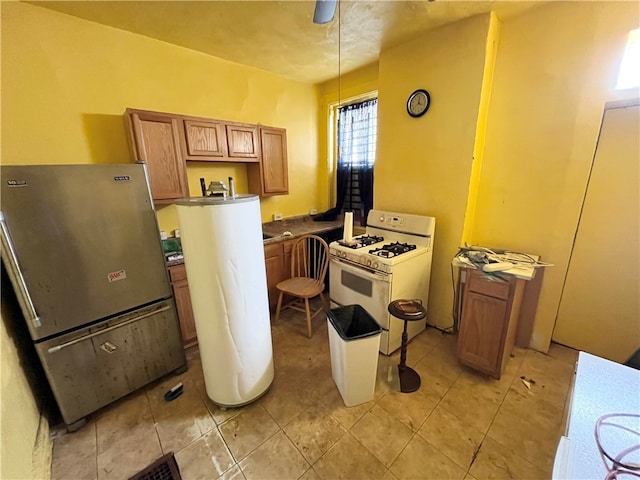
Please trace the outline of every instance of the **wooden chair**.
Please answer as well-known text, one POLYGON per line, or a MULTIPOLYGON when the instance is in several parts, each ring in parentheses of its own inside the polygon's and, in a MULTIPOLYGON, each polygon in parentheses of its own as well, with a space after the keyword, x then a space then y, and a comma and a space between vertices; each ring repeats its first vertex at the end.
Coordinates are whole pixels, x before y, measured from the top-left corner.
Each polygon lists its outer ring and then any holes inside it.
POLYGON ((280 291, 276 311, 276 322, 278 321, 281 309, 289 308, 306 313, 308 337, 312 337, 311 319, 326 308, 323 292, 325 287, 324 282, 329 262, 329 246, 321 237, 314 235, 304 235, 293 246, 291 254, 291 277, 277 284, 276 288, 280 291), (309 300, 319 295, 323 305, 311 314, 309 300), (295 297, 292 301, 283 306, 282 303, 284 295, 295 297))

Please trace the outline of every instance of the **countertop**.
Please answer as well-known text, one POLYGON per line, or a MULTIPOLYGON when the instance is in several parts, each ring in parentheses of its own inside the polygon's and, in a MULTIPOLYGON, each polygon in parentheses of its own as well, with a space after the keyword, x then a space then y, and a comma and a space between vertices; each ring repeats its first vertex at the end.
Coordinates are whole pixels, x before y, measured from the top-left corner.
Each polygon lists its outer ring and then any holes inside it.
MULTIPOLYGON (((282 220, 263 223, 262 228, 263 234, 272 237, 263 240, 265 245, 295 238, 307 234, 320 234, 343 228, 344 220, 342 216, 333 221, 314 221, 312 216, 305 215, 300 216, 288 217, 282 220), (290 232, 292 235, 284 235, 284 232, 290 232)), ((166 262, 167 267, 170 267, 183 264, 185 259, 178 259, 166 262)))
MULTIPOLYGON (((515 264, 512 268, 494 273, 501 274, 508 274, 520 279, 527 280, 531 280, 534 278, 536 271, 536 267, 526 264, 515 264)), ((470 268, 477 269, 476 265, 469 260, 464 254, 457 254, 452 261, 452 265, 455 267, 464 268, 470 268)), ((536 255, 528 255, 526 256, 537 261, 540 257, 536 255)))
MULTIPOLYGON (((594 435, 596 423, 602 415, 620 413, 640 415, 640 371, 584 352, 580 352, 571 397, 567 434, 561 441, 557 452, 553 478, 572 479, 604 479, 608 472, 598 450, 594 435)), ((638 436, 624 430, 606 426, 600 432, 602 444, 606 451, 614 456, 621 452, 626 448, 638 443, 638 436)), ((631 426, 636 432, 640 430, 640 418, 625 419, 611 417, 610 422, 631 426)), ((625 460, 638 463, 638 451, 628 456, 625 460)))
POLYGON ((336 220, 330 221, 314 221, 312 216, 304 215, 303 216, 289 217, 282 220, 263 223, 262 226, 263 234, 272 237, 264 240, 264 244, 276 243, 280 241, 291 239, 307 234, 319 234, 343 228, 344 220, 340 215, 336 220), (289 231, 292 235, 282 235, 289 231))

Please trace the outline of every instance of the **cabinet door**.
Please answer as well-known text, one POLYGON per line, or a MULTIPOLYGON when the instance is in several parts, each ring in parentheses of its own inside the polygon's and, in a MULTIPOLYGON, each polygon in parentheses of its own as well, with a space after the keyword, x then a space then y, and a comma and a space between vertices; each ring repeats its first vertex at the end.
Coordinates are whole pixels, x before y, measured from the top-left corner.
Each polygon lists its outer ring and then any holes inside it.
POLYGON ((249 191, 262 196, 266 196, 288 194, 288 173, 286 129, 268 127, 260 127, 261 151, 261 161, 259 166, 254 166, 248 171, 249 191))
POLYGON ((239 124, 226 124, 226 132, 228 148, 228 157, 236 159, 243 159, 248 162, 259 162, 259 152, 258 129, 257 125, 239 124))
POLYGON ((189 283, 185 280, 172 284, 174 294, 174 298, 178 315, 180 328, 185 348, 197 343, 197 336, 191 301, 188 284, 189 283))
POLYGON ((265 245, 265 262, 266 270, 269 305, 271 309, 274 309, 277 304, 279 293, 276 287, 277 284, 285 278, 284 271, 283 242, 265 245))
POLYGON ((194 317, 188 285, 188 281, 184 264, 169 267, 169 275, 173 291, 180 328, 185 348, 197 343, 197 337, 194 317))
POLYGON ((154 202, 158 204, 169 203, 176 199, 190 196, 189 192, 186 171, 186 165, 180 151, 180 132, 179 121, 175 116, 153 112, 135 111, 127 110, 132 140, 132 147, 135 160, 146 163, 148 172, 151 191, 154 202))
POLYGON ((465 295, 457 347, 459 360, 472 367, 499 378, 501 373, 501 364, 503 352, 505 325, 508 301, 502 299, 491 297, 473 292, 468 290, 465 295))
POLYGON ((206 161, 212 159, 214 160, 221 159, 227 156, 227 144, 225 127, 223 123, 215 121, 184 119, 186 150, 187 158, 206 161))

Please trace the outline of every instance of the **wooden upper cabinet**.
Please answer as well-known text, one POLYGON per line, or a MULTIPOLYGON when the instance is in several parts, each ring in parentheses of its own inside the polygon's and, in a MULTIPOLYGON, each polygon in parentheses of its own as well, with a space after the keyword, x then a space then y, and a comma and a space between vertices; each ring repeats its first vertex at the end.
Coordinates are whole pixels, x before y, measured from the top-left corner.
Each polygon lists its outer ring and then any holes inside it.
POLYGON ((228 155, 226 133, 224 123, 212 120, 204 120, 184 119, 184 124, 186 155, 187 159, 205 160, 211 158, 218 160, 228 155))
POLYGON ((226 129, 228 148, 228 156, 235 159, 245 159, 245 161, 252 161, 259 162, 260 149, 258 137, 258 126, 246 124, 226 124, 226 129))
POLYGON ((288 174, 286 130, 281 128, 267 127, 260 127, 261 157, 261 161, 259 165, 251 166, 248 171, 249 192, 263 196, 267 196, 288 194, 288 174))
POLYGON ((126 109, 125 116, 127 121, 132 153, 135 161, 147 163, 153 200, 157 204, 169 204, 180 198, 189 197, 186 161, 227 162, 247 162, 247 174, 250 193, 265 196, 289 194, 286 129, 198 117, 133 109, 126 109))
POLYGON ((181 138, 180 121, 175 115, 127 109, 125 113, 130 137, 130 144, 135 161, 146 163, 152 196, 154 203, 159 204, 171 203, 176 199, 190 196, 189 195, 185 161, 181 153, 180 138, 181 138))

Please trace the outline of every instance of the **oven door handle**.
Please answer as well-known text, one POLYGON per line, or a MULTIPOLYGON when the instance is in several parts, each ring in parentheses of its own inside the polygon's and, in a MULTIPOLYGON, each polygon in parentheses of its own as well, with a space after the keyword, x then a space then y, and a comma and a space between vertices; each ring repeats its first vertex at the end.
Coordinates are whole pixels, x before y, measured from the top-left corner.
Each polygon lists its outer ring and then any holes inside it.
POLYGON ((381 281, 390 282, 391 274, 386 273, 377 271, 369 267, 356 263, 350 261, 336 256, 332 256, 330 261, 340 264, 352 272, 352 273, 367 277, 367 278, 381 281))

